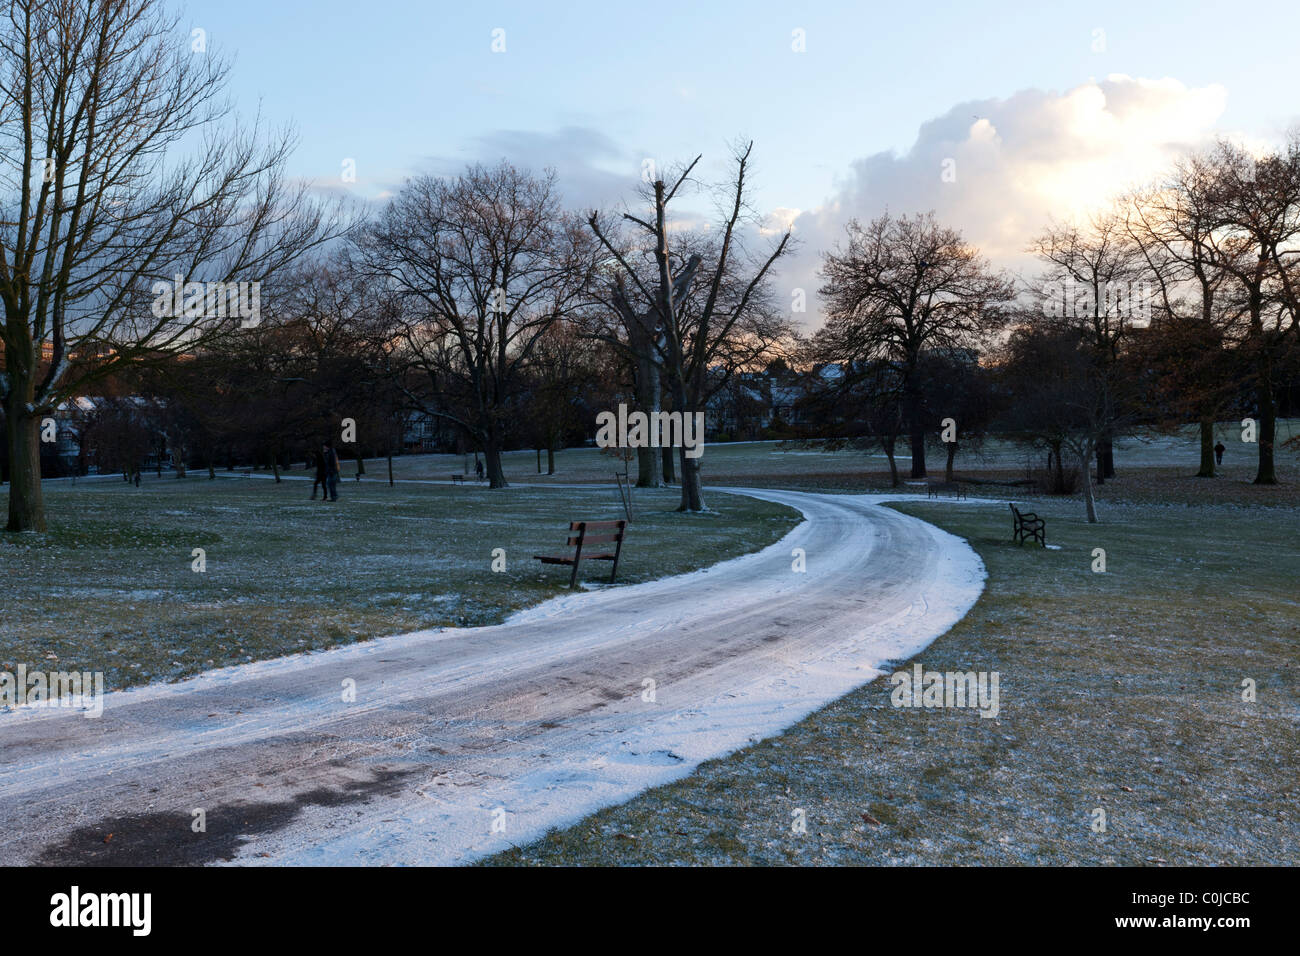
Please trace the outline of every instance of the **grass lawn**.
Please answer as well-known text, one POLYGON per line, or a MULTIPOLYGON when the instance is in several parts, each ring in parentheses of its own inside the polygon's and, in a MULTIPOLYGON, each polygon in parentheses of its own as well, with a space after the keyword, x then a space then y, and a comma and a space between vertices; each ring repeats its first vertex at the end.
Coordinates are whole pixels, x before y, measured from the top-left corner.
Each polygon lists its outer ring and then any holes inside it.
MULTIPOLYGON (((567 589, 569 569, 534 562, 533 553, 563 553, 568 520, 621 517, 617 494, 612 488, 568 491, 398 484, 394 489, 376 478, 344 483, 337 504, 309 500, 310 482, 228 478, 210 481, 203 477, 147 479, 139 489, 116 479, 46 482, 49 533, 0 536, 0 668, 103 670, 108 689, 193 675, 207 669, 425 628, 490 624, 567 589), (494 548, 506 549, 506 571, 491 571, 494 548), (195 547, 206 551, 206 572, 191 570, 195 547)), ((636 494, 637 511, 618 570, 620 585, 692 570, 764 547, 782 536, 799 521, 797 512, 780 505, 724 494, 710 498, 711 514, 676 515, 677 493, 644 491, 636 494), (687 524, 701 534, 682 534, 687 524)), ((608 562, 592 562, 581 573, 593 585, 608 578, 608 562)))
POLYGON ((990 571, 986 592, 965 619, 917 658, 928 670, 999 672, 1002 712, 994 720, 971 709, 895 709, 884 677, 840 699, 779 736, 704 765, 691 776, 491 860, 489 864, 1298 864, 1300 853, 1300 513, 1286 508, 1107 506, 1105 524, 1087 526, 1076 501, 1035 501, 1057 551, 1013 546, 1005 506, 918 503, 899 506, 969 540, 990 571), (1093 548, 1106 549, 1107 572, 1092 572, 1093 548), (1244 679, 1256 681, 1258 701, 1242 702, 1244 679), (806 814, 807 833, 792 833, 792 813, 806 814), (1092 830, 1097 807, 1106 810, 1106 832, 1092 830))
MULTIPOLYGON (((1227 448, 1218 479, 1194 479, 1199 466, 1199 432, 1192 426, 1174 433, 1123 439, 1116 443, 1117 479, 1097 488, 1098 501, 1201 504, 1214 503, 1289 505, 1300 499, 1300 447, 1282 447, 1282 442, 1300 436, 1300 419, 1278 421, 1277 469, 1279 486, 1254 487, 1257 446, 1240 442, 1240 423, 1222 423, 1215 431, 1227 448)), ((707 445, 701 459, 707 504, 711 502, 708 485, 733 485, 838 492, 884 492, 890 490, 888 466, 884 453, 849 450, 830 453, 771 441, 707 445)), ((621 464, 594 447, 566 449, 556 454, 556 475, 538 475, 536 454, 531 451, 507 452, 502 460, 509 482, 533 484, 609 482, 621 464)), ((1045 456, 1012 443, 991 439, 981 448, 961 447, 955 462, 958 477, 966 475, 999 480, 1025 478, 1027 466, 1043 467, 1045 456)), ((419 455, 394 458, 394 472, 398 478, 445 481, 465 468, 465 455, 419 455)), ((945 460, 943 449, 929 449, 930 474, 942 477, 945 460)), ((992 497, 1005 496, 1007 490, 971 485, 970 494, 992 497)), ((386 474, 386 464, 380 459, 365 464, 370 475, 386 474)), ((904 480, 909 473, 910 458, 900 454, 898 464, 904 480)), ((345 462, 344 472, 352 473, 355 465, 345 462)))

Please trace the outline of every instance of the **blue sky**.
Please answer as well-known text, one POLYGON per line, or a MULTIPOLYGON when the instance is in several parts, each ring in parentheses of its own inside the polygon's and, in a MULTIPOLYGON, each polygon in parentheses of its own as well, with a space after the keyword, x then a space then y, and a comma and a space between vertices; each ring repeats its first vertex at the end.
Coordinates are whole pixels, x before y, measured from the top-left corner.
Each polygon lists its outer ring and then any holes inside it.
MULTIPOLYGON (((395 0, 197 0, 183 9, 192 24, 208 30, 210 43, 237 56, 231 91, 245 112, 260 102, 269 120, 295 122, 303 138, 292 172, 313 177, 337 176, 342 157, 357 158, 360 190, 395 181, 435 160, 479 155, 499 130, 551 134, 578 127, 601 131, 628 155, 681 159, 698 152, 722 154, 727 141, 739 135, 757 140, 763 197, 772 205, 806 208, 823 199, 854 158, 882 150, 909 148, 920 124, 962 101, 1006 96, 1028 87, 1059 91, 1110 73, 1175 78, 1192 87, 1218 82, 1229 90, 1225 125, 1265 133, 1279 130, 1296 117, 1294 49, 1300 21, 1296 4, 1244 6, 1242 18, 1218 4, 721 3, 424 3, 395 0), (491 53, 492 29, 505 29, 506 53, 491 53), (791 31, 806 30, 806 53, 793 53, 791 31), (1095 28, 1105 30, 1105 51, 1093 52, 1095 28)), ((617 168, 620 158, 587 145, 592 163, 617 168)))
POLYGON ((814 284, 815 254, 840 232, 846 216, 933 208, 1006 260, 1044 215, 1072 214, 1106 190, 1151 174, 1170 154, 1220 132, 1259 142, 1276 141, 1300 118, 1294 62, 1300 19, 1296 4, 1150 3, 678 3, 419 3, 402 0, 195 0, 177 10, 235 60, 230 90, 241 112, 296 126, 302 139, 289 173, 338 186, 342 160, 355 159, 358 181, 347 188, 366 198, 382 197, 414 172, 451 172, 468 161, 507 158, 522 166, 555 166, 573 203, 608 205, 635 189, 645 157, 663 164, 705 154, 705 175, 721 173, 729 143, 740 137, 755 139, 757 207, 781 211, 806 241, 793 283, 814 284), (954 156, 964 173, 956 185, 939 182, 937 163, 954 156), (493 29, 505 30, 505 53, 492 52, 493 29), (806 51, 792 50, 795 29, 804 30, 806 51))

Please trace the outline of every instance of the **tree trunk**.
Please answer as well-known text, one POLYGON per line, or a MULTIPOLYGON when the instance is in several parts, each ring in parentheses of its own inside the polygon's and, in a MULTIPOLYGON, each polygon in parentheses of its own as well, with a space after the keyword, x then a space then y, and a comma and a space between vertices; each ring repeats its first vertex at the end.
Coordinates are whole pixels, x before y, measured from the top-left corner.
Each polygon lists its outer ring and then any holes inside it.
POLYGON ((536 466, 537 474, 542 474, 542 450, 539 446, 536 450, 536 466))
POLYGON ((1096 507, 1092 484, 1090 460, 1092 456, 1089 450, 1085 449, 1080 456, 1084 497, 1086 508, 1087 522, 1092 523, 1098 523, 1096 507))
POLYGON ((910 443, 912 455, 912 461, 910 478, 915 479, 927 477, 925 454, 926 435, 922 427, 914 426, 910 435, 910 443))
POLYGON ((1214 449, 1214 420, 1211 416, 1201 417, 1199 424, 1200 440, 1200 467, 1196 477, 1209 478, 1215 477, 1216 465, 1214 449))
MULTIPOLYGON (((662 472, 662 484, 671 484, 676 482, 676 478, 673 451, 672 447, 663 447, 661 450, 662 472)), ((652 453, 654 449, 649 449, 652 453)))
MULTIPOLYGON (((700 469, 700 458, 688 458, 684 441, 679 450, 678 463, 681 476, 681 503, 678 510, 696 512, 704 510, 700 469)), ((673 383, 673 409, 681 411, 683 422, 694 412, 694 404, 688 400, 686 383, 676 378, 673 383)), ((696 440, 702 443, 704 435, 698 435, 696 440)), ((702 390, 697 387, 696 394, 701 394, 702 390)), ((702 444, 697 446, 702 450, 702 444)))
POLYGON ((1276 432, 1276 409, 1273 392, 1271 358, 1262 347, 1257 362, 1257 398, 1260 414, 1260 418, 1257 437, 1258 449, 1258 468, 1254 483, 1269 485, 1277 484, 1274 463, 1274 440, 1276 432))
POLYGON ((896 460, 896 444, 894 438, 889 438, 882 443, 888 460, 891 474, 891 487, 897 488, 901 483, 896 460))
POLYGON ((10 467, 9 506, 7 530, 13 532, 44 532, 46 528, 40 467, 39 417, 26 412, 25 408, 33 392, 32 382, 22 383, 20 376, 15 374, 11 386, 14 390, 6 403, 6 436, 10 467))
POLYGON ((553 445, 547 447, 547 475, 555 475, 555 450, 553 445))
MULTIPOLYGON (((653 414, 661 410, 661 386, 659 369, 652 359, 646 356, 639 356, 636 362, 636 396, 638 408, 653 422, 653 414)), ((639 447, 637 451, 638 467, 637 486, 657 488, 664 484, 665 474, 671 467, 671 452, 666 458, 658 455, 653 447, 639 447), (661 460, 667 464, 667 468, 661 468, 661 460)))
POLYGON ((679 449, 679 461, 682 475, 681 482, 681 504, 678 510, 696 512, 704 510, 699 462, 699 458, 689 458, 685 455, 687 450, 684 446, 679 449))
POLYGON ((487 476, 489 480, 489 487, 494 489, 509 487, 504 475, 502 461, 501 439, 495 435, 489 435, 484 448, 484 456, 487 476))
POLYGON ((643 446, 636 449, 638 469, 637 487, 658 487, 661 482, 659 475, 659 456, 655 449, 647 446, 643 446))
POLYGON ((1102 485, 1106 479, 1111 479, 1115 477, 1114 462, 1113 441, 1109 438, 1104 438, 1099 440, 1095 450, 1097 466, 1097 484, 1102 485))
POLYGON ((947 456, 945 470, 945 481, 951 483, 954 479, 954 461, 957 448, 957 442, 947 442, 947 456))
POLYGON ((272 467, 275 483, 281 483, 281 478, 278 457, 272 454, 272 467))
POLYGON ((387 464, 388 480, 390 487, 394 487, 393 464, 393 456, 390 448, 387 454, 387 464))
POLYGON ((911 479, 918 479, 927 477, 925 448, 926 436, 922 412, 924 405, 924 398, 917 377, 918 372, 914 370, 906 373, 903 398, 911 452, 911 479))

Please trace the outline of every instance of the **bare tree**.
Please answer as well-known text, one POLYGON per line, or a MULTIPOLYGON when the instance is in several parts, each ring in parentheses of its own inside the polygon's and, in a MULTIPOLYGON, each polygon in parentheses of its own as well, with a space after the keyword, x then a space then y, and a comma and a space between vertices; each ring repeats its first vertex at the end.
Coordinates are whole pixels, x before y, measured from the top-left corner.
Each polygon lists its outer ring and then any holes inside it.
POLYGON ((1221 141, 1209 158, 1214 172, 1208 189, 1214 224, 1207 244, 1232 279, 1231 292, 1239 302, 1241 319, 1233 333, 1254 369, 1254 388, 1259 418, 1257 484, 1276 484, 1275 451, 1277 410, 1275 373, 1295 347, 1300 323, 1300 135, 1294 135, 1283 150, 1257 158, 1238 146, 1221 141))
POLYGON ((957 231, 940 225, 932 213, 894 218, 887 213, 863 227, 856 219, 847 225, 847 245, 824 255, 822 273, 827 321, 816 346, 822 355, 865 365, 886 362, 898 376, 904 420, 910 438, 913 479, 926 477, 926 387, 923 360, 925 352, 958 353, 969 351, 1005 322, 1003 306, 1014 298, 1013 283, 1002 273, 993 271, 957 231))
POLYGON ((1007 432, 1018 440, 1069 452, 1080 468, 1087 521, 1098 522, 1090 465, 1099 442, 1131 423, 1135 408, 1133 384, 1135 377, 1117 361, 1109 361, 1099 355, 1084 331, 1076 327, 1028 323, 1013 331, 1004 347, 999 372, 1010 397, 1002 424, 1007 432))
MULTIPOLYGON (((620 258, 612 260, 603 281, 595 289, 599 303, 605 307, 588 311, 584 334, 600 341, 620 355, 631 373, 636 408, 650 417, 663 409, 664 350, 662 327, 653 303, 642 303, 640 295, 629 289, 629 278, 618 262, 631 263, 642 269, 641 283, 652 287, 657 269, 652 248, 638 248, 624 230, 606 225, 606 237, 620 241, 620 258)), ((665 458, 653 447, 644 446, 636 449, 638 465, 637 487, 661 487, 670 473, 671 458, 665 458)), ((670 268, 674 284, 672 301, 683 302, 691 289, 701 256, 670 249, 670 268)))
MULTIPOLYGON (((1029 247, 1045 265, 1041 288, 1037 290, 1047 317, 1083 333, 1103 362, 1114 362, 1136 326, 1146 323, 1149 313, 1148 289, 1144 283, 1147 264, 1141 247, 1133 238, 1124 209, 1117 207, 1090 216, 1084 223, 1051 224, 1029 247)), ((1114 476, 1113 435, 1102 435, 1097 442, 1099 483, 1114 476)))
MULTIPOLYGON (((699 156, 669 184, 658 178, 652 185, 649 216, 624 213, 622 218, 651 243, 655 270, 652 278, 634 265, 612 226, 603 222, 594 211, 587 222, 636 293, 644 313, 658 320, 654 332, 655 345, 672 395, 673 409, 684 417, 704 412, 710 394, 724 386, 730 373, 746 363, 763 363, 789 327, 767 301, 766 284, 773 264, 791 247, 790 230, 761 254, 751 255, 745 247, 745 234, 754 217, 746 202, 747 176, 753 144, 749 142, 735 149, 732 178, 718 193, 722 198, 716 239, 701 253, 691 254, 683 266, 675 268, 667 209, 700 160, 699 156), (720 367, 723 375, 709 374, 720 367)), ((681 511, 704 510, 699 462, 685 447, 679 449, 681 511)))
POLYGON ((418 383, 406 378, 409 399, 424 412, 455 422, 482 444, 491 488, 506 487, 500 456, 517 413, 526 371, 540 338, 552 324, 582 307, 596 263, 591 241, 579 222, 561 211, 553 172, 539 178, 503 162, 492 169, 476 164, 454 180, 424 176, 409 181, 379 218, 354 236, 359 257, 374 274, 382 276, 396 300, 394 336, 418 383))
POLYGON ((538 341, 528 383, 530 400, 526 418, 537 448, 547 450, 547 475, 555 475, 555 453, 562 447, 566 436, 586 424, 582 412, 590 404, 586 400, 600 378, 600 365, 608 356, 598 343, 580 333, 575 323, 563 319, 551 325, 538 341))
POLYGON ((1157 408, 1170 427, 1180 427, 1189 418, 1198 423, 1200 451, 1199 477, 1215 476, 1214 424, 1238 392, 1228 347, 1230 330, 1240 323, 1243 311, 1240 297, 1232 294, 1230 266, 1240 270, 1243 248, 1219 248, 1214 235, 1220 217, 1213 196, 1216 175, 1214 165, 1204 155, 1192 155, 1178 162, 1162 182, 1128 197, 1126 227, 1140 251, 1153 285, 1155 310, 1151 334, 1139 345, 1146 366, 1156 376, 1157 408), (1223 255, 1233 255, 1237 262, 1223 262, 1223 255))
POLYGON ((809 370, 802 376, 806 396, 802 404, 805 415, 815 421, 818 438, 805 439, 800 444, 830 452, 837 452, 846 448, 869 452, 879 448, 886 456, 890 470, 891 488, 901 484, 897 460, 898 441, 906 432, 899 376, 891 364, 884 360, 835 364, 820 362, 819 343, 816 339, 805 343, 801 357, 809 370))
POLYGON ((255 317, 257 287, 236 286, 235 302, 228 299, 231 283, 259 283, 331 233, 333 219, 308 200, 305 189, 287 190, 279 174, 292 140, 287 135, 263 146, 256 131, 235 133, 221 124, 230 109, 219 99, 228 71, 220 57, 197 50, 155 0, 10 0, 0 23, 0 240, 0 299, 4 306, 4 371, 0 378, 12 475, 7 529, 38 532, 46 527, 40 481, 38 433, 42 417, 86 385, 123 369, 194 348, 255 317), (183 303, 159 299, 178 280, 183 303))

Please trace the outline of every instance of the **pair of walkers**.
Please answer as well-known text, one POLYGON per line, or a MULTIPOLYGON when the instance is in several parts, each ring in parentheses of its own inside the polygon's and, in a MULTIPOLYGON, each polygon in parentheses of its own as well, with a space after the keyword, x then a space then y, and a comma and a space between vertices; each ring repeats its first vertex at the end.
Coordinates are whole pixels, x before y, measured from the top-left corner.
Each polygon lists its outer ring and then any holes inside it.
POLYGON ((311 500, 315 500, 318 486, 321 490, 323 501, 338 501, 338 487, 341 465, 332 441, 326 441, 316 453, 314 457, 315 463, 315 477, 312 491, 311 500))

